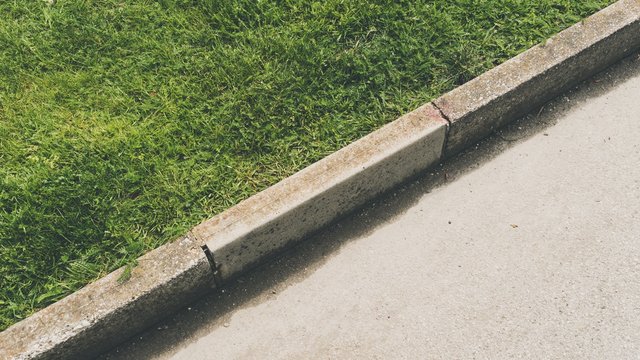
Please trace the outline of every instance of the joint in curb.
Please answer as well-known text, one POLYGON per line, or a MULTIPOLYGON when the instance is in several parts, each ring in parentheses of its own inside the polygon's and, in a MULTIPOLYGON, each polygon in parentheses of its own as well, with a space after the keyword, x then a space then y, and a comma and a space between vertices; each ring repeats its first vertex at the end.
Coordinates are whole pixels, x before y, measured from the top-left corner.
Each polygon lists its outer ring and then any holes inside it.
POLYGON ((214 256, 206 244, 202 244, 201 247, 208 261, 211 268, 214 281, 216 288, 218 288, 222 286, 222 279, 221 274, 219 269, 219 265, 216 264, 214 256))
POLYGON ((438 105, 434 100, 430 103, 439 113, 441 118, 445 120, 447 124, 445 128, 445 134, 443 144, 443 146, 441 150, 441 160, 446 158, 447 156, 446 150, 448 145, 449 138, 451 126, 452 126, 452 122, 449 118, 444 112, 438 105))

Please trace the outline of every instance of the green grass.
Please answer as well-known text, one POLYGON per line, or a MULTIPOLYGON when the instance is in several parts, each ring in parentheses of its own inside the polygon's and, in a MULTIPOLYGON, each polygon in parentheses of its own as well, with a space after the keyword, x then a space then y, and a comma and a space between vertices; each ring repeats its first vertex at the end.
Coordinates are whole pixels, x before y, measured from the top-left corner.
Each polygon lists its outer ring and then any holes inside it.
POLYGON ((194 225, 387 123, 401 114, 474 77, 613 2, 609 0, 504 0, 392 1, 332 0, 317 2, 306 0, 60 0, 52 7, 39 0, 1 0, 0 13, 0 330, 180 234, 194 225))

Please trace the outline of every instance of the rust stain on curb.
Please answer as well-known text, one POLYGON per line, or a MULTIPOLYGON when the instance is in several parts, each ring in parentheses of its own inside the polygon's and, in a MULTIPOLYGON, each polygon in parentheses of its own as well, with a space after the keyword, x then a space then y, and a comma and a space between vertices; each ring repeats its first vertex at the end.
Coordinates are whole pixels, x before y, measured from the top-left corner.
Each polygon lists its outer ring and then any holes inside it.
POLYGON ((0 333, 0 359, 49 359, 90 357, 126 339, 213 286, 215 281, 226 280, 241 273, 277 251, 319 229, 378 195, 489 134, 493 130, 527 113, 576 84, 640 48, 640 0, 621 0, 548 40, 544 46, 537 46, 493 69, 464 85, 421 107, 258 194, 193 228, 188 234, 141 257, 129 280, 121 284, 117 280, 124 269, 119 269, 0 333), (203 245, 210 251, 206 254, 202 249, 203 245))

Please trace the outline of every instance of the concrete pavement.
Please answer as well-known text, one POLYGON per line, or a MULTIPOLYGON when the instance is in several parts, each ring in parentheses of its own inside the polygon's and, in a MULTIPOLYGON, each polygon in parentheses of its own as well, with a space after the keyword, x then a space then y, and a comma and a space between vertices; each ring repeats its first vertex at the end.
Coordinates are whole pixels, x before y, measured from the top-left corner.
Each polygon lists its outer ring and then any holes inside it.
POLYGON ((636 54, 622 63, 497 134, 436 170, 380 199, 288 252, 285 256, 245 276, 106 355, 105 359, 132 358, 220 359, 309 358, 640 358, 640 57, 636 54))

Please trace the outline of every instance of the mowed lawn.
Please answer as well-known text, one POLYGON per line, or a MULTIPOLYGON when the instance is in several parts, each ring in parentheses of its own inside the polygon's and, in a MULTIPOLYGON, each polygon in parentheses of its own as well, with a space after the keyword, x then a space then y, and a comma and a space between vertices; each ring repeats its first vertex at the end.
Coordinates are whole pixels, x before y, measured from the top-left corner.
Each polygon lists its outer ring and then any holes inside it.
POLYGON ((303 0, 58 0, 52 7, 42 0, 2 0, 0 8, 0 330, 150 250, 186 232, 192 226, 340 148, 440 94, 468 80, 613 2, 609 0, 437 0, 386 1, 338 0, 317 1, 303 0))

